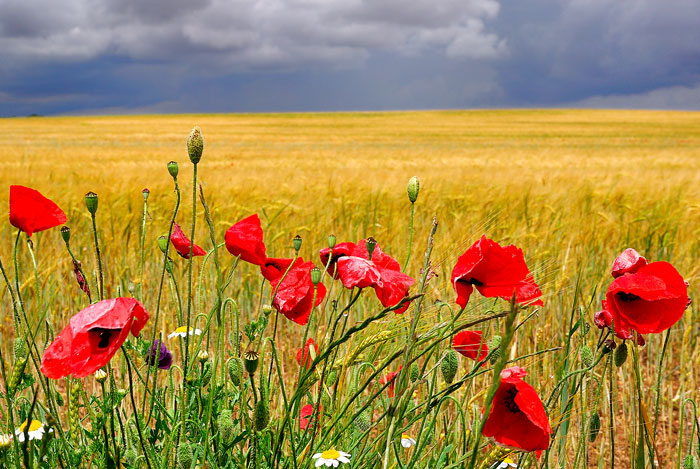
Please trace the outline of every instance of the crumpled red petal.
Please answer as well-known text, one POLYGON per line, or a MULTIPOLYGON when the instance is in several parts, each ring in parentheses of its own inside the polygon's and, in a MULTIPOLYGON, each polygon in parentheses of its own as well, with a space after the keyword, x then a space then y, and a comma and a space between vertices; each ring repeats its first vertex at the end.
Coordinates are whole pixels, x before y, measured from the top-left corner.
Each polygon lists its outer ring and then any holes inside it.
POLYGON ((615 278, 619 277, 627 273, 633 273, 637 271, 642 267, 648 264, 647 260, 643 257, 635 250, 631 248, 628 248, 621 253, 614 261, 611 271, 611 275, 615 278))
MULTIPOLYGON (((174 223, 171 238, 172 243, 179 255, 188 260, 190 252, 191 241, 185 234, 181 228, 177 223, 174 223)), ((204 256, 207 252, 197 244, 192 247, 193 252, 193 256, 204 256)))
POLYGON ((228 229, 225 234, 225 244, 228 250, 232 255, 240 258, 245 261, 259 266, 264 264, 267 259, 265 245, 263 241, 263 232, 258 215, 254 214, 238 222, 228 229))
MULTIPOLYGON (((481 331, 464 330, 459 332, 453 337, 452 346, 457 352, 466 357, 476 361, 481 361, 488 355, 489 349, 487 345, 483 340, 481 331)), ((482 365, 485 366, 486 362, 482 365)))
POLYGON ((355 243, 349 242, 344 242, 336 245, 332 250, 332 257, 330 248, 324 248, 319 251, 319 255, 321 262, 321 268, 323 269, 328 264, 327 272, 332 275, 334 279, 339 279, 339 274, 337 270, 337 260, 342 257, 352 255, 352 253, 356 247, 355 243), (330 257, 330 263, 328 262, 330 257))
POLYGON ((364 258, 353 256, 345 256, 337 260, 337 269, 339 277, 342 282, 344 287, 348 289, 355 288, 375 287, 379 284, 381 276, 379 271, 374 263, 364 258))
MULTIPOLYGON (((301 325, 307 324, 311 312, 314 293, 314 287, 311 281, 310 271, 314 266, 313 262, 308 262, 292 267, 283 280, 279 279, 271 283, 272 291, 274 296, 272 300, 272 306, 289 319, 301 325)), ((323 283, 319 283, 317 289, 315 307, 322 302, 326 293, 326 289, 323 283)))
POLYGON ((20 185, 11 185, 9 203, 10 207, 9 218, 12 225, 21 230, 31 237, 34 232, 39 232, 65 223, 67 219, 65 213, 52 201, 42 195, 39 191, 20 185))

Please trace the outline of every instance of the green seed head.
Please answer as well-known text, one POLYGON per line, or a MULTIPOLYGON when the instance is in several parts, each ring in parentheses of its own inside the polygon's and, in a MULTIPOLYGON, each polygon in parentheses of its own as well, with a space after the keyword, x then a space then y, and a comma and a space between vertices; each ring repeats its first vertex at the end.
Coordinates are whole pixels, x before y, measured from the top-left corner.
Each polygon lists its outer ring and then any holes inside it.
POLYGON ((446 383, 451 384, 453 381, 456 375, 458 367, 458 361, 456 353, 452 350, 449 350, 446 355, 443 359, 441 363, 441 370, 443 377, 446 383))
POLYGON ((250 375, 254 375, 257 369, 259 361, 259 355, 256 351, 248 350, 244 355, 244 362, 246 370, 250 375))
POLYGON ((366 240, 366 245, 368 253, 368 259, 372 261, 372 256, 375 249, 378 243, 377 242, 373 237, 368 237, 366 240))
POLYGON ((330 371, 326 379, 326 386, 330 388, 331 387, 336 383, 338 376, 337 372, 335 370, 331 370, 333 371, 330 371))
POLYGON ((266 400, 261 400, 256 403, 254 414, 254 421, 256 430, 260 431, 264 430, 267 426, 270 420, 270 414, 269 407, 266 400))
POLYGON ((593 353, 590 347, 585 345, 580 348, 580 355, 581 361, 584 367, 588 368, 594 365, 594 358, 593 353))
POLYGON ((22 337, 17 337, 14 341, 14 349, 15 359, 22 359, 27 357, 27 350, 25 341, 22 337))
POLYGON ((177 162, 175 161, 171 161, 167 164, 167 168, 169 173, 173 179, 177 179, 177 178, 179 171, 179 166, 177 162))
POLYGON ((190 443, 185 441, 178 446, 177 450, 177 454, 178 464, 180 469, 190 469, 194 458, 192 449, 190 443))
POLYGON ((199 127, 194 127, 188 137, 187 142, 187 147, 188 153, 190 160, 194 165, 200 162, 203 151, 204 145, 204 140, 199 127))
POLYGON ((500 346, 502 339, 500 335, 495 335, 490 339, 488 346, 491 352, 490 363, 495 364, 500 357, 501 353, 500 346))
POLYGON ((694 455, 690 454, 689 454, 684 458, 683 465, 683 469, 696 469, 700 468, 700 464, 699 464, 697 459, 694 455))
POLYGON ((315 267, 311 269, 310 274, 313 285, 317 285, 320 283, 321 277, 321 270, 316 267, 315 267))
POLYGON ((409 199, 411 203, 415 203, 418 197, 420 186, 419 180, 417 176, 413 176, 408 182, 407 191, 409 199))
POLYGON ((63 226, 60 230, 62 237, 67 246, 69 244, 71 232, 70 228, 67 226, 63 226))
POLYGON ((617 367, 621 367, 625 362, 627 358, 628 354, 628 350, 626 342, 622 342, 615 350, 614 357, 614 362, 617 367))
POLYGON ((239 387, 241 383, 241 372, 243 367, 239 358, 235 357, 228 362, 228 374, 231 381, 236 387, 239 387))
POLYGON ((413 362, 410 368, 410 381, 413 383, 418 380, 420 376, 420 372, 419 365, 415 362, 413 362))
POLYGON ((335 247, 336 243, 336 236, 333 234, 332 234, 328 236, 328 245, 330 249, 333 249, 335 247))
POLYGON ((129 446, 125 452, 124 457, 126 461, 130 466, 134 466, 138 455, 134 447, 133 446, 129 446))
POLYGON ((296 235, 293 239, 293 246, 294 250, 298 253, 301 248, 302 244, 302 239, 300 235, 296 235))
POLYGON ((86 206, 89 212, 94 215, 96 213, 98 206, 98 198, 97 194, 91 191, 92 192, 88 192, 85 196, 85 200, 86 206))
POLYGON ((594 412, 590 417, 589 432, 589 440, 592 444, 595 441, 599 433, 601 426, 600 416, 599 416, 598 412, 594 412))
POLYGON ((222 410, 217 418, 217 425, 221 438, 224 443, 229 444, 233 440, 235 431, 232 414, 232 410, 227 409, 222 410))
POLYGON ((371 419, 368 411, 364 411, 356 417, 353 423, 355 427, 359 430, 363 432, 369 429, 371 425, 371 419))

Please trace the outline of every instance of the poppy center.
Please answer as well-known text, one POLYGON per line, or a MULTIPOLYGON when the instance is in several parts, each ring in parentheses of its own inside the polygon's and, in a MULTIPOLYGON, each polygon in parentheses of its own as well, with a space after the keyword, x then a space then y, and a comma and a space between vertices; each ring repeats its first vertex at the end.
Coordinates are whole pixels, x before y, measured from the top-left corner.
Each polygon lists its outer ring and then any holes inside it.
POLYGON ((513 413, 517 413, 521 411, 515 401, 515 397, 518 393, 517 388, 513 387, 505 391, 504 405, 508 411, 513 413))
POLYGON ((467 283, 478 287, 481 286, 483 286, 483 282, 479 281, 478 279, 472 278, 467 281, 467 283))
POLYGON ((121 329, 94 328, 89 331, 93 341, 97 341, 97 348, 102 349, 109 347, 112 338, 120 333, 121 329))
POLYGON ((640 297, 636 295, 630 293, 624 292, 618 292, 617 295, 620 300, 626 302, 631 302, 640 299, 640 297))

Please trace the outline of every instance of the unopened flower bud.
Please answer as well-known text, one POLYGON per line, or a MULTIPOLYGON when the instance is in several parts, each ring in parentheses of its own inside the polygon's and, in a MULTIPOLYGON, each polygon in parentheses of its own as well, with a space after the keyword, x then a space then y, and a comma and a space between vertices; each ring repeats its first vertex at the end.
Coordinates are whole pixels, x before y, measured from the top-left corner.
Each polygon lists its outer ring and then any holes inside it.
POLYGON ((88 192, 85 196, 85 200, 86 206, 89 212, 94 215, 96 213, 98 206, 98 198, 97 194, 91 191, 92 192, 88 192))
POLYGON ((259 361, 259 354, 253 350, 245 351, 244 358, 244 363, 246 370, 251 376, 254 375, 257 369, 259 361))
POLYGON ((413 383, 419 379, 420 377, 420 370, 419 365, 415 362, 413 362, 410 368, 410 381, 413 383))
POLYGON ((335 247, 336 243, 337 240, 335 235, 333 234, 332 234, 328 236, 328 246, 331 250, 332 249, 335 247))
POLYGON ((254 422, 256 430, 260 431, 264 430, 267 426, 270 420, 270 414, 269 407, 266 400, 261 400, 257 402, 254 412, 254 422))
POLYGON ((616 346, 617 346, 614 340, 610 339, 607 339, 604 343, 602 349, 603 353, 608 353, 614 350, 615 350, 616 346))
POLYGON ((446 355, 443 359, 441 363, 441 371, 444 379, 446 383, 450 384, 453 382, 457 372, 458 366, 458 361, 456 353, 452 350, 449 350, 446 355))
POLYGON ((262 311, 265 316, 269 316, 273 311, 273 310, 272 306, 266 304, 262 306, 262 311))
POLYGON ((363 432, 369 429, 371 425, 371 421, 369 412, 364 411, 358 415, 355 419, 353 423, 357 429, 363 432))
POLYGON ((12 438, 11 435, 7 434, 0 434, 0 449, 5 449, 9 448, 12 442, 12 438))
POLYGON ((193 164, 197 164, 200 160, 203 152, 204 145, 204 141, 199 127, 194 127, 188 137, 187 142, 187 146, 188 154, 190 159, 193 164))
POLYGON ((27 357, 27 349, 25 344, 25 340, 21 337, 16 337, 14 341, 14 351, 15 359, 21 359, 27 357))
POLYGON ((693 455, 692 454, 688 454, 685 458, 683 462, 683 469, 696 469, 700 468, 700 464, 698 463, 698 459, 693 455))
POLYGON ((98 383, 102 384, 106 382, 108 376, 104 369, 99 369, 94 373, 95 379, 98 383))
POLYGON ((177 162, 175 161, 171 161, 167 164, 167 168, 169 173, 173 179, 176 179, 178 175, 179 171, 179 166, 177 162))
POLYGON ((594 365, 594 358, 593 353, 590 347, 585 345, 580 348, 580 355, 581 361, 584 367, 588 368, 594 365))
POLYGON ((243 367, 239 358, 235 357, 229 361, 228 366, 228 374, 233 384, 237 387, 239 387, 241 383, 241 372, 243 367))
POLYGON ((203 349, 198 352, 197 358, 200 363, 204 363, 208 361, 209 357, 209 355, 207 351, 203 349))
POLYGON ((177 456, 179 467, 181 469, 189 469, 191 468, 194 457, 192 449, 190 443, 185 441, 178 445, 177 450, 177 456))
POLYGON ((233 421, 232 411, 228 409, 223 409, 219 414, 217 421, 217 425, 221 438, 224 443, 229 444, 233 439, 235 433, 235 429, 233 421))
POLYGON ((420 184, 419 180, 417 176, 412 176, 408 183, 407 190, 408 196, 411 203, 415 203, 419 194, 420 184))
POLYGON ((168 246, 168 237, 167 235, 163 235, 158 238, 157 242, 160 249, 163 253, 165 253, 168 246))
POLYGON ((626 342, 622 342, 619 347, 616 348, 614 356, 614 362, 617 367, 621 367, 626 361, 628 354, 628 350, 626 342))
POLYGON ((366 245, 368 253, 368 260, 372 261, 372 255, 377 245, 377 241, 372 237, 368 237, 366 240, 366 245))
POLYGON ((495 364, 501 356, 501 352, 500 347, 502 339, 500 335, 494 335, 489 342, 488 347, 491 352, 491 356, 490 361, 491 364, 495 364))
POLYGON ((316 267, 315 267, 311 269, 310 274, 311 280, 313 284, 314 285, 318 285, 321 279, 321 270, 316 267))
POLYGON ((68 226, 64 226, 60 228, 61 235, 65 243, 68 244, 70 240, 71 232, 70 228, 68 226))
POLYGON ((145 201, 147 200, 150 194, 150 193, 149 189, 145 188, 142 191, 142 195, 145 201))
POLYGON ((293 246, 294 250, 298 253, 301 248, 302 243, 302 239, 300 235, 296 235, 293 239, 293 246))

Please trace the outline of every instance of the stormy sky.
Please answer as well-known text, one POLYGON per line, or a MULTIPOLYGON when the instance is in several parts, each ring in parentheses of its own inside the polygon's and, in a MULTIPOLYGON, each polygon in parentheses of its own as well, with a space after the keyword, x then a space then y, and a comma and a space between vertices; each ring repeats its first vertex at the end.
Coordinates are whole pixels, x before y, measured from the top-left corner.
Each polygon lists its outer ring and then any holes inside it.
POLYGON ((700 109, 700 0, 0 0, 0 116, 39 114, 109 114, 183 112, 239 112, 513 107, 582 107, 676 109, 700 109))

